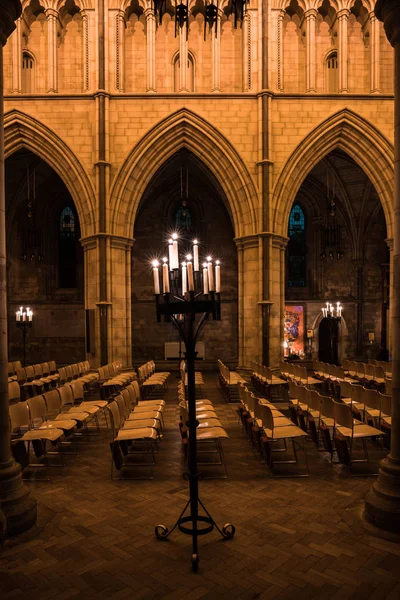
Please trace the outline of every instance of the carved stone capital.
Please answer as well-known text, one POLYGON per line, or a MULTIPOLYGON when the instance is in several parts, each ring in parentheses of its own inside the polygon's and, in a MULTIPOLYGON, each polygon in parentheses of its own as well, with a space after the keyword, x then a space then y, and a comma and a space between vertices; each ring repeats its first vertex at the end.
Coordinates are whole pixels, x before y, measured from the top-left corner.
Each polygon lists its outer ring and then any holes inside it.
POLYGON ((343 8, 337 12, 337 18, 339 21, 345 19, 347 21, 350 15, 350 10, 346 8, 343 8))
POLYGON ((20 17, 22 10, 21 4, 20 0, 3 0, 0 4, 0 42, 4 46, 8 38, 11 34, 15 28, 15 21, 20 17))
POLYGON ((311 8, 307 10, 306 10, 304 14, 306 21, 311 19, 316 20, 317 14, 318 16, 318 12, 315 8, 311 8))
POLYGON ((396 0, 377 0, 375 7, 375 13, 378 19, 384 23, 384 29, 390 44, 394 47, 396 43, 400 41, 400 3, 396 0))

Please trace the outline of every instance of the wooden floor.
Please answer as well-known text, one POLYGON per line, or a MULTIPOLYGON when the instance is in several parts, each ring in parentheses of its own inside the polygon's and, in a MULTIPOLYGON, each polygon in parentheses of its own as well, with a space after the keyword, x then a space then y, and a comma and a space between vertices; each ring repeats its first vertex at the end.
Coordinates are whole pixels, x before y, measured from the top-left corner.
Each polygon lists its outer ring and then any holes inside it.
POLYGON ((162 522, 171 527, 188 498, 187 484, 182 478, 183 466, 177 422, 175 379, 168 390, 165 435, 158 454, 154 481, 111 481, 109 440, 106 431, 90 445, 82 448, 79 457, 68 457, 65 469, 53 470, 53 483, 28 483, 39 504, 39 518, 37 526, 19 537, 7 540, 0 548, 0 598, 61 599, 67 598, 202 599, 238 598, 249 599, 333 598, 380 599, 398 600, 400 596, 400 544, 373 536, 360 519, 362 499, 372 482, 371 478, 349 477, 345 468, 331 465, 326 454, 318 452, 310 440, 306 444, 311 473, 309 479, 273 479, 252 449, 239 427, 233 406, 225 403, 220 394, 215 373, 206 376, 206 395, 213 400, 230 436, 224 445, 229 475, 228 480, 207 480, 200 482, 201 498, 216 521, 221 525, 230 521, 237 528, 233 540, 223 541, 216 531, 200 539, 200 561, 198 574, 191 572, 191 538, 177 531, 166 541, 159 541, 154 534, 154 526, 162 522))

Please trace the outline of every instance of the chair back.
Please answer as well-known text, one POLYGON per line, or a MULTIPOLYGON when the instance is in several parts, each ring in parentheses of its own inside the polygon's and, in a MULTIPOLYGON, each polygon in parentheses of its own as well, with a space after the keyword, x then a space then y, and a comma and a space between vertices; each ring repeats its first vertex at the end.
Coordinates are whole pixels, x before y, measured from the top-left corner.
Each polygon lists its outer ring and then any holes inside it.
POLYGON ((73 373, 73 379, 75 379, 79 377, 79 369, 78 364, 74 363, 76 364, 71 365, 72 375, 73 373))
POLYGON ((61 411, 61 400, 58 390, 54 389, 44 393, 43 396, 47 409, 47 415, 59 414, 61 411))
POLYGON ((136 397, 136 404, 141 398, 140 389, 138 381, 132 381, 131 384, 133 387, 134 392, 136 397))
POLYGON ((112 433, 113 437, 115 437, 115 433, 120 429, 122 422, 120 410, 118 405, 116 401, 114 401, 107 405, 109 413, 111 417, 112 433))
POLYGON ((313 410, 320 412, 321 408, 321 397, 319 393, 317 391, 313 390, 309 390, 308 393, 308 406, 313 410))
POLYGON ((16 367, 16 371, 17 381, 22 384, 23 383, 27 381, 27 378, 25 368, 21 367, 17 368, 16 367))
POLYGON ((78 403, 83 401, 84 399, 84 386, 82 382, 78 380, 73 380, 73 381, 67 384, 72 390, 73 395, 74 403, 78 403))
POLYGON ((129 415, 131 411, 130 408, 130 403, 129 399, 126 399, 122 394, 118 394, 115 398, 115 402, 116 401, 120 411, 122 421, 125 421, 126 419, 129 415))
POLYGON ((56 374, 57 370, 56 363, 55 361, 49 361, 50 374, 56 374))
POLYGON ((385 393, 391 396, 392 394, 392 380, 388 379, 390 380, 385 380, 385 393))
POLYGON ((47 409, 45 401, 42 395, 38 395, 28 399, 27 402, 28 407, 30 416, 30 420, 34 425, 36 421, 42 422, 46 419, 47 413, 47 409))
POLYGON ((21 398, 20 397, 21 392, 20 389, 19 383, 17 381, 13 381, 9 383, 8 384, 8 397, 9 403, 19 402, 21 398))
POLYGON ((389 416, 393 415, 392 414, 392 399, 390 395, 384 394, 380 394, 381 398, 381 411, 384 415, 389 416))
POLYGON ((364 389, 363 392, 363 400, 366 406, 377 410, 381 411, 381 398, 377 390, 369 389, 364 389))
POLYGON ((34 377, 36 378, 40 378, 43 376, 43 372, 41 364, 35 364, 33 367, 34 373, 34 377))
POLYGON ((374 376, 377 381, 379 379, 384 380, 385 378, 385 374, 384 370, 382 366, 376 365, 374 369, 375 373, 374 376))
POLYGON ((28 406, 26 402, 20 402, 9 406, 10 426, 11 434, 15 429, 20 428, 28 429, 30 424, 30 419, 28 406))
POLYGON ((361 403, 363 402, 362 397, 362 391, 363 389, 361 385, 352 385, 351 388, 351 398, 352 402, 356 402, 361 403))
POLYGON ((272 431, 272 438, 273 436, 274 423, 273 416, 271 410, 269 406, 265 404, 259 404, 259 411, 260 413, 263 426, 264 429, 267 429, 272 431))
POLYGON ((41 363, 42 372, 43 376, 46 376, 50 375, 50 370, 48 362, 45 362, 41 363))
POLYGON ((60 385, 61 384, 63 384, 67 382, 68 378, 66 370, 63 366, 58 369, 60 385))
POLYGON ((72 390, 71 386, 67 385, 63 385, 63 386, 58 387, 56 391, 59 393, 61 402, 61 406, 68 405, 73 405, 74 403, 74 399, 72 390))
POLYGON ((186 425, 186 423, 189 419, 189 415, 188 410, 186 405, 186 401, 181 401, 179 404, 180 414, 182 422, 186 425))
POLYGON ((255 406, 257 402, 258 404, 258 399, 256 398, 252 392, 251 391, 249 395, 248 393, 247 402, 249 410, 250 411, 254 413, 255 411, 255 406))
POLYGON ((352 398, 352 388, 354 387, 350 382, 342 381, 340 383, 340 394, 342 398, 352 398))
POLYGON ((131 413, 134 407, 134 402, 133 404, 132 399, 130 391, 126 388, 124 388, 121 392, 121 394, 119 394, 123 397, 126 407, 126 413, 128 417, 130 413, 131 413))
POLYGON ((65 368, 65 370, 67 377, 68 381, 71 381, 73 378, 73 372, 72 367, 71 365, 67 365, 65 368))
POLYGON ((334 417, 336 426, 340 425, 341 426, 346 427, 353 430, 353 416, 351 406, 333 401, 334 413, 334 417))
POLYGON ((333 400, 331 397, 327 396, 321 396, 321 415, 333 419, 335 419, 333 400))

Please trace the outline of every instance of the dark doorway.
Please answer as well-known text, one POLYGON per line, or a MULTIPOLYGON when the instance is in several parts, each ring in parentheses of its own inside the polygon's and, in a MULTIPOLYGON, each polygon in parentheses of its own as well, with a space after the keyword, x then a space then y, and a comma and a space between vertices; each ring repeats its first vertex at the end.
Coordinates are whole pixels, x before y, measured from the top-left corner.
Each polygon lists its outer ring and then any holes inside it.
POLYGON ((318 334, 319 338, 319 360, 326 363, 338 365, 338 351, 339 331, 338 322, 332 318, 323 318, 319 326, 319 330, 318 334))

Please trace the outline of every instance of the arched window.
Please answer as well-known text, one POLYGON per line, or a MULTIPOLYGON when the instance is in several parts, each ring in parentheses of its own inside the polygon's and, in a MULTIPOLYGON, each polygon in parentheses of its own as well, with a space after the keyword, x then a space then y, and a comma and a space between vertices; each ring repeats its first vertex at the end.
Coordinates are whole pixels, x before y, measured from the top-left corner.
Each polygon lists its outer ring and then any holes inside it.
MULTIPOLYGON (((187 70, 187 85, 188 91, 193 92, 194 90, 194 59, 191 53, 188 51, 187 70)), ((174 64, 174 89, 175 93, 180 91, 180 70, 181 66, 180 62, 180 56, 179 52, 175 55, 174 64)))
POLYGON ((70 206, 65 206, 61 212, 59 222, 59 288, 77 288, 76 240, 76 218, 74 213, 70 206))
POLYGON ((289 287, 306 287, 306 227, 305 216, 303 210, 299 204, 295 204, 290 212, 288 234, 289 239, 288 250, 288 283, 289 287))
POLYGON ((35 65, 34 58, 27 52, 23 52, 22 61, 22 92, 29 94, 34 93, 34 79, 35 65))
POLYGON ((326 60, 326 68, 327 76, 326 74, 327 86, 327 93, 334 93, 338 92, 338 57, 336 51, 329 54, 326 60))

